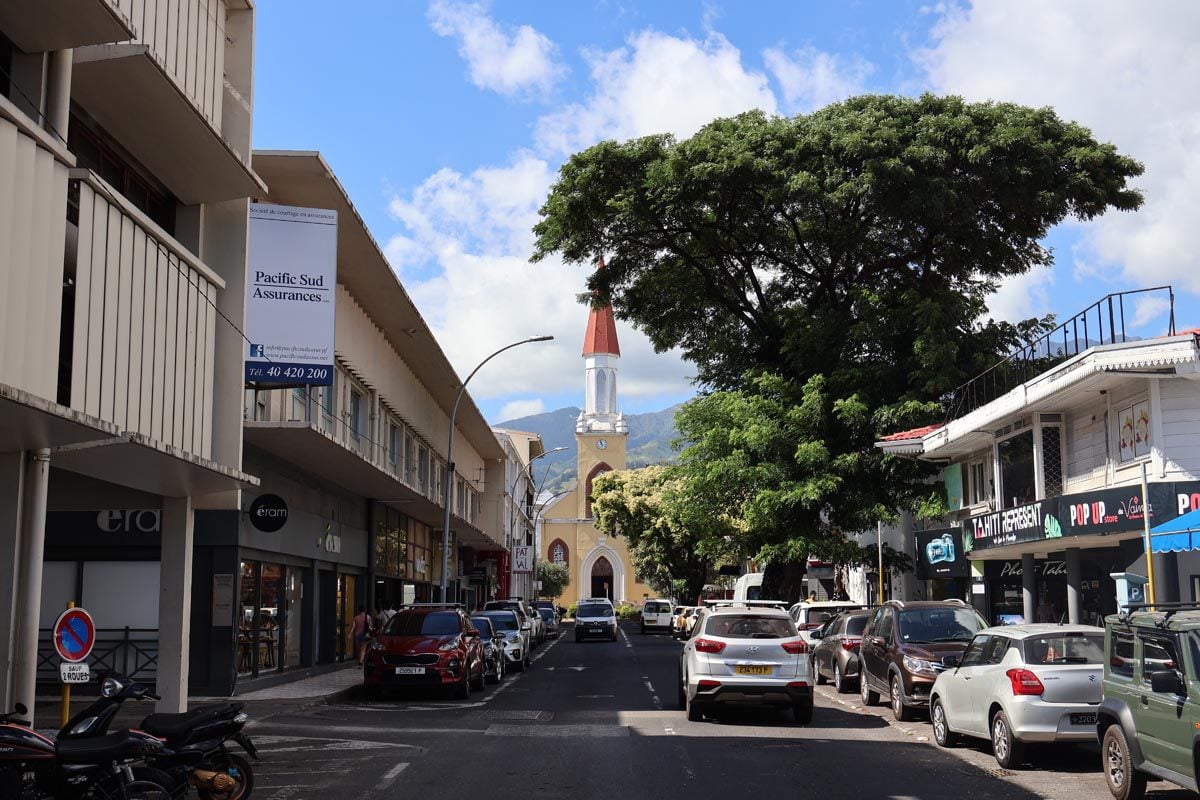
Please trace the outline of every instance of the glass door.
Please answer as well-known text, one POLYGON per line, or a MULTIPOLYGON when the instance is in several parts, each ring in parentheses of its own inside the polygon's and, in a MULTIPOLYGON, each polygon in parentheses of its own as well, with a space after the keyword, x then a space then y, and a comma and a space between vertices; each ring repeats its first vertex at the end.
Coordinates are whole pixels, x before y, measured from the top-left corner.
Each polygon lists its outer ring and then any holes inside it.
POLYGON ((284 650, 283 665, 286 669, 300 666, 300 657, 301 641, 303 569, 287 567, 284 585, 284 629, 283 644, 284 650))
POLYGON ((254 674, 256 667, 256 652, 255 643, 257 636, 257 618, 258 562, 244 561, 240 563, 238 628, 237 637, 237 674, 242 675, 254 674))

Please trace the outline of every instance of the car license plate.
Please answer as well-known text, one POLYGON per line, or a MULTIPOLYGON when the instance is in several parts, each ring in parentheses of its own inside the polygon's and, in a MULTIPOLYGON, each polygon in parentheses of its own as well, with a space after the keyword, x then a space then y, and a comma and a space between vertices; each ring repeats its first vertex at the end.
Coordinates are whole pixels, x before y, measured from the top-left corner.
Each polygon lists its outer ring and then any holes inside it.
POLYGON ((426 667, 413 667, 395 667, 395 674, 402 675, 423 675, 426 671, 426 667))
POLYGON ((604 633, 604 629, 600 628, 591 628, 588 632, 597 634, 604 633))
POLYGON ((761 665, 737 665, 735 668, 735 674, 752 675, 770 675, 772 671, 771 666, 761 665))
POLYGON ((1097 714, 1093 713, 1084 713, 1080 714, 1070 714, 1070 721, 1072 725, 1095 725, 1097 722, 1097 714))

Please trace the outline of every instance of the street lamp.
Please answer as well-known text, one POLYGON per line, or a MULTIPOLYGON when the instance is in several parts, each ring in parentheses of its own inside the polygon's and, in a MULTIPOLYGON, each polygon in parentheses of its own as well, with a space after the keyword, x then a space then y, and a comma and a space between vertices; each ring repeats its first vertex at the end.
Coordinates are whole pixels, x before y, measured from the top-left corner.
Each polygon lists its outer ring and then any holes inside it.
MULTIPOLYGON (((564 446, 560 446, 544 452, 530 459, 528 463, 519 471, 508 493, 513 502, 510 517, 509 535, 511 539, 509 544, 510 548, 515 547, 515 538, 514 531, 515 527, 516 505, 515 490, 522 477, 529 473, 535 461, 557 452, 561 452, 570 449, 564 446)), ((509 596, 515 596, 514 588, 515 582, 515 564, 510 551, 509 596)), ((534 493, 535 500, 540 491, 541 485, 540 482, 534 493)), ((548 473, 544 473, 542 481, 543 483, 548 473)))
POLYGON ((535 511, 532 520, 533 527, 536 535, 536 527, 545 510, 556 499, 569 493, 573 489, 568 489, 559 492, 551 496, 541 503, 536 503, 535 511))
POLYGON ((455 467, 453 460, 453 447, 457 412, 468 383, 480 369, 494 357, 508 350, 524 344, 553 340, 554 336, 544 335, 524 339, 502 347, 486 357, 476 366, 463 382, 456 396, 449 422, 449 431, 447 451, 446 486, 443 494, 444 506, 444 522, 442 544, 442 565, 440 587, 440 600, 447 603, 448 576, 451 514, 451 496, 455 467))

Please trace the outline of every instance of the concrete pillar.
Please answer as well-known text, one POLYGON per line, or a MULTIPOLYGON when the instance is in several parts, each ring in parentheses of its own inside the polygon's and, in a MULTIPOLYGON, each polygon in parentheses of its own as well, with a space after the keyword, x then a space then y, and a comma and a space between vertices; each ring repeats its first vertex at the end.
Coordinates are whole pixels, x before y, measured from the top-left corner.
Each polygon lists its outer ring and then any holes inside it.
POLYGON ((71 83, 73 68, 73 50, 67 49, 50 53, 48 59, 48 72, 46 98, 46 116, 48 125, 62 137, 68 137, 69 116, 71 93, 71 83))
POLYGON ((1034 554, 1028 553, 1022 555, 1023 613, 1026 624, 1036 622, 1036 563, 1034 554))
POLYGON ((175 713, 187 711, 193 555, 194 517, 191 497, 163 499, 161 532, 158 663, 156 692, 163 698, 155 705, 159 713, 175 713))
POLYGON ((1081 572, 1080 553, 1079 548, 1069 548, 1066 552, 1067 590, 1067 602, 1068 622, 1072 624, 1080 624, 1082 612, 1081 572))
POLYGON ((43 449, 31 453, 25 467, 26 496, 22 542, 20 546, 20 576, 17 594, 18 600, 16 650, 14 661, 12 699, 25 704, 29 710, 28 719, 34 720, 35 707, 37 656, 45 535, 46 508, 49 478, 50 450, 43 449))
POLYGON ((0 710, 7 711, 13 708, 12 681, 17 643, 19 597, 18 590, 20 573, 19 564, 25 488, 25 472, 26 454, 22 452, 0 454, 0 710))

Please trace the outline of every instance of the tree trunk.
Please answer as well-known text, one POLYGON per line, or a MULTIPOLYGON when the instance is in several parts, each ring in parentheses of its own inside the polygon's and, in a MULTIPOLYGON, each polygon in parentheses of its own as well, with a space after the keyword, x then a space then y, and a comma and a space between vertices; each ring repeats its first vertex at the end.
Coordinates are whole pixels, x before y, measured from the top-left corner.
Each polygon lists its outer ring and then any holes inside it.
POLYGON ((781 600, 786 602, 790 605, 796 603, 804 596, 807 567, 805 562, 769 563, 765 570, 760 598, 764 600, 781 600))

